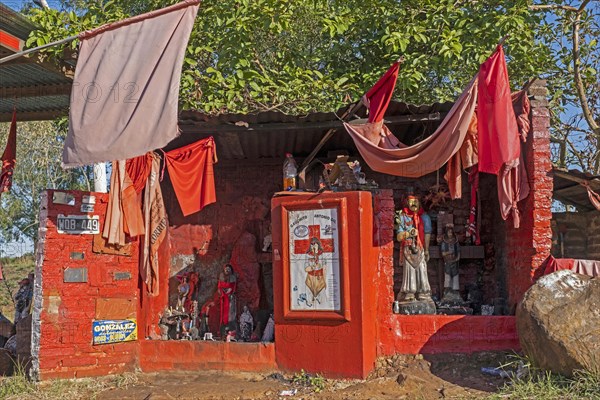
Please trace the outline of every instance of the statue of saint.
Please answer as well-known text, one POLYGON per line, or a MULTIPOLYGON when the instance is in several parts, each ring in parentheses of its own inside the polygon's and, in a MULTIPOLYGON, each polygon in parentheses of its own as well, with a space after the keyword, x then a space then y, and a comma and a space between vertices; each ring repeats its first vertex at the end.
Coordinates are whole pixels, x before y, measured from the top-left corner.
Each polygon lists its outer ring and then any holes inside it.
POLYGON ((236 297, 235 295, 237 282, 237 278, 234 272, 231 264, 226 264, 219 276, 218 287, 217 285, 220 301, 220 320, 219 322, 222 336, 230 330, 235 330, 237 310, 236 309, 236 297))
POLYGON ((462 302, 459 292, 459 274, 460 246, 458 242, 458 239, 455 233, 453 224, 446 224, 440 247, 441 254, 444 262, 444 271, 445 275, 444 284, 444 294, 442 300, 443 303, 460 301, 458 302, 462 302))
POLYGON ((397 231, 397 240, 401 242, 401 250, 400 255, 403 266, 403 281, 397 301, 401 303, 421 302, 428 303, 424 308, 407 311, 401 313, 415 313, 424 314, 435 313, 435 306, 431 298, 431 290, 427 274, 427 262, 429 258, 429 245, 432 228, 431 219, 423 209, 418 198, 411 195, 407 199, 405 208, 396 217, 397 231))
POLYGON ((250 341, 254 326, 253 318, 247 305, 243 305, 243 311, 241 315, 239 320, 240 332, 240 340, 246 342, 250 341))

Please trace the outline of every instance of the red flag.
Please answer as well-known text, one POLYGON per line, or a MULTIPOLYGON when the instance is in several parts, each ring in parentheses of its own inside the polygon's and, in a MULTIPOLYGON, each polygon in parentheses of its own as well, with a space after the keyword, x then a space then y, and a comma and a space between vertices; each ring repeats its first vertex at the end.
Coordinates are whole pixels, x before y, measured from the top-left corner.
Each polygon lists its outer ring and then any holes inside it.
POLYGON ((498 174, 504 164, 514 165, 518 163, 520 152, 519 130, 512 104, 506 63, 502 46, 498 45, 496 52, 481 65, 479 75, 479 90, 477 111, 479 135, 478 147, 479 161, 479 172, 498 174))
POLYGON ((0 194, 9 191, 12 185, 12 178, 13 172, 16 162, 16 109, 14 109, 7 144, 4 152, 2 156, 2 170, 0 176, 0 194))
POLYGON ((389 69, 368 92, 364 96, 367 100, 366 104, 369 109, 368 123, 378 122, 382 120, 389 104, 391 100, 398 76, 399 68, 399 62, 395 62, 389 69))

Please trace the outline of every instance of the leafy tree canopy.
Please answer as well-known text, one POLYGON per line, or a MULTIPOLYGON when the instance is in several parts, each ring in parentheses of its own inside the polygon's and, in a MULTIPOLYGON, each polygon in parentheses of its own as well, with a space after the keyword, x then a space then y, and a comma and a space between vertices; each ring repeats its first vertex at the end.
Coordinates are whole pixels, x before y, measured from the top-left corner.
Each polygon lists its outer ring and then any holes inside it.
MULTIPOLYGON (((406 102, 419 103, 453 100, 475 73, 479 65, 493 50, 501 37, 511 35, 505 46, 513 88, 517 89, 536 75, 548 79, 553 114, 552 139, 555 145, 554 161, 560 166, 575 166, 600 175, 600 90, 597 73, 600 63, 600 2, 589 0, 401 0, 382 0, 374 2, 351 0, 207 0, 202 2, 188 48, 182 79, 180 102, 183 109, 198 109, 208 113, 243 112, 278 110, 293 114, 331 110, 361 97, 392 62, 402 55, 406 60, 401 68, 395 97, 406 102)), ((45 44, 103 24, 172 4, 178 1, 138 0, 63 0, 61 10, 29 8, 28 14, 40 27, 27 43, 31 46, 45 44)), ((51 48, 47 53, 56 58, 64 57, 63 48, 51 48)))
MULTIPOLYGON (((521 87, 528 79, 545 71, 551 59, 549 49, 533 39, 542 17, 530 12, 527 1, 417 0, 368 2, 352 0, 298 0, 294 1, 266 0, 207 0, 202 2, 195 27, 189 43, 182 80, 181 101, 183 108, 215 113, 275 110, 298 114, 314 111, 329 111, 360 97, 401 54, 406 60, 401 69, 396 97, 408 102, 420 103, 453 100, 473 76, 481 62, 490 55, 501 37, 511 35, 506 47, 510 71, 515 87, 521 87)), ((28 45, 39 45, 66 37, 88 29, 132 15, 163 7, 176 1, 95 0, 90 2, 64 1, 63 11, 33 9, 30 16, 42 29, 33 34, 28 45)), ((63 49, 53 48, 56 56, 63 49)))

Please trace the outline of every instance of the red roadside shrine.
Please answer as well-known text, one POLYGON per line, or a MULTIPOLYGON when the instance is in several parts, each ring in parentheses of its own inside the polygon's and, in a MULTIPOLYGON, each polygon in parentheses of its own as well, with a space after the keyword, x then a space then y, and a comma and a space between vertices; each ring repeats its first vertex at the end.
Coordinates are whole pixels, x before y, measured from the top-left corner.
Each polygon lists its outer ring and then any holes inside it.
MULTIPOLYGON (((417 179, 390 176, 370 171, 333 113, 294 117, 272 112, 253 115, 226 115, 215 117, 187 111, 180 115, 181 136, 168 146, 173 149, 209 136, 214 136, 220 161, 214 166, 218 202, 191 216, 183 217, 167 175, 161 184, 169 218, 168 234, 160 249, 159 295, 151 298, 139 276, 139 245, 137 239, 117 251, 107 250, 97 232, 101 232, 109 196, 101 193, 47 191, 42 198, 31 335, 32 374, 40 379, 67 378, 111 374, 129 371, 199 370, 310 371, 332 377, 364 378, 373 370, 376 358, 397 353, 407 354, 519 349, 513 309, 531 283, 536 270, 550 253, 552 183, 550 158, 549 123, 545 83, 538 80, 528 89, 532 106, 529 137, 524 147, 531 194, 520 205, 522 226, 516 230, 499 216, 495 177, 482 175, 480 187, 481 205, 481 246, 465 246, 460 268, 461 294, 466 297, 470 285, 476 285, 482 294, 482 303, 495 305, 495 315, 396 315, 391 307, 402 280, 393 220, 408 186, 423 194, 438 182, 436 172, 417 179), (157 340, 159 318, 176 297, 177 274, 194 269, 200 273, 200 289, 203 302, 213 295, 221 267, 231 260, 233 252, 244 267, 238 279, 258 279, 260 308, 274 311, 275 343, 239 343, 219 341, 157 340), (289 216, 322 209, 337 233, 340 278, 338 303, 330 312, 300 312, 291 299, 289 216), (280 196, 282 155, 288 150, 301 160, 314 149, 327 129, 340 128, 315 156, 323 162, 332 162, 341 151, 360 161, 367 178, 375 180, 380 188, 370 191, 331 192, 280 196), (93 325, 98 320, 130 320, 136 323, 137 335, 124 342, 93 344, 93 325), (89 232, 74 233, 57 226, 59 215, 86 216, 91 222, 89 232), (272 251, 261 252, 263 239, 271 232, 273 238, 272 251)), ((406 144, 434 131, 452 104, 417 106, 392 102, 385 117, 393 133, 406 144)), ((459 238, 464 238, 464 227, 469 214, 469 193, 465 184, 463 199, 447 202, 427 210, 430 214, 452 213, 459 238)), ((443 289, 443 273, 433 245, 428 277, 435 296, 443 289)))

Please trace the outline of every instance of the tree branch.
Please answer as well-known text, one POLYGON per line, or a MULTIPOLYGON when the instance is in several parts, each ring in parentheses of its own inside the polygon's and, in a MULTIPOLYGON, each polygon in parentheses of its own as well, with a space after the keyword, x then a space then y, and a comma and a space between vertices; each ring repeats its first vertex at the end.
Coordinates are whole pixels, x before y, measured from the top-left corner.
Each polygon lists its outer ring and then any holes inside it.
POLYGON ((589 107, 587 96, 585 92, 585 88, 581 77, 580 64, 581 65, 579 43, 580 41, 579 36, 579 32, 581 17, 586 5, 591 1, 589 0, 584 0, 577 11, 575 19, 573 23, 573 55, 574 77, 574 82, 581 105, 584 117, 585 117, 586 121, 592 130, 596 135, 600 135, 600 127, 595 120, 592 112, 589 107))
POLYGON ((577 12, 579 11, 578 8, 572 6, 562 5, 530 5, 528 8, 535 11, 542 10, 546 10, 551 9, 549 10, 556 9, 560 9, 568 11, 577 12))

